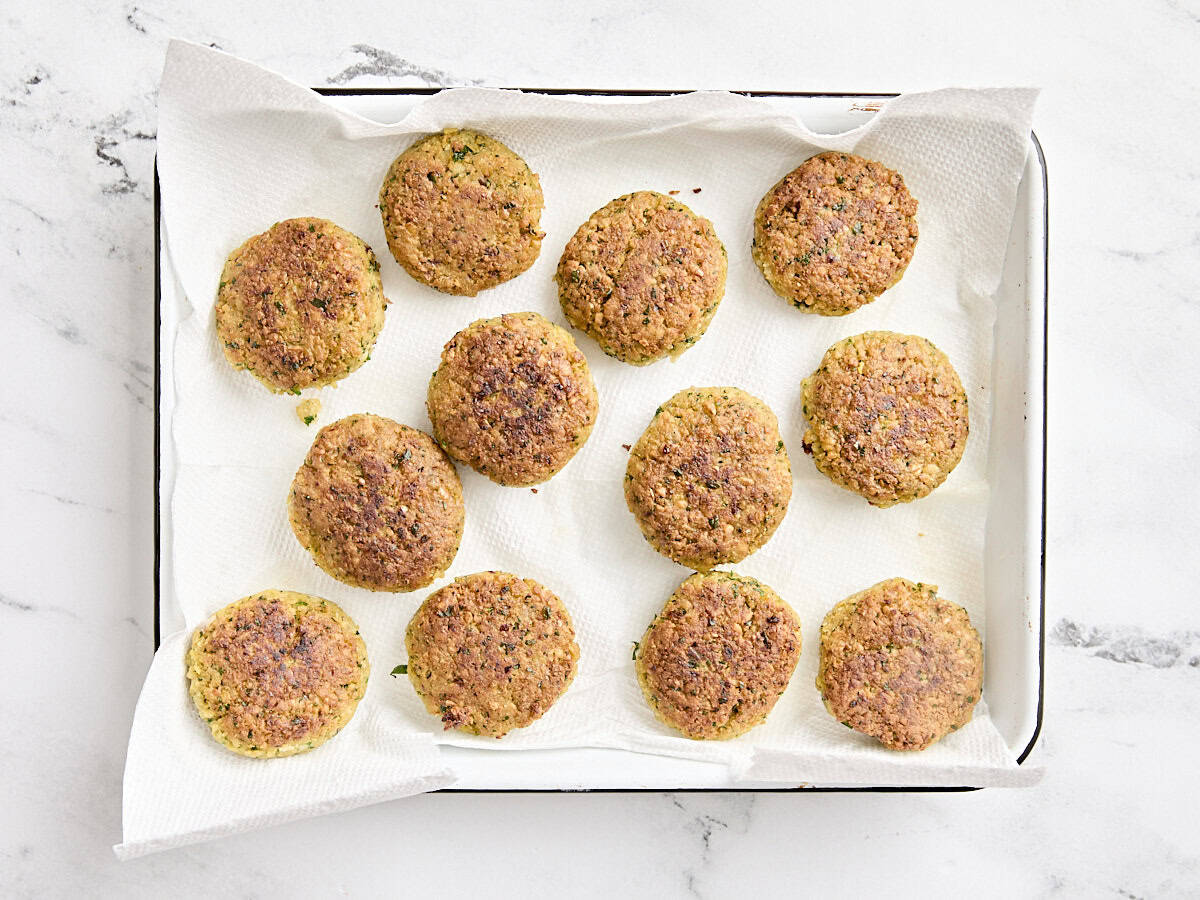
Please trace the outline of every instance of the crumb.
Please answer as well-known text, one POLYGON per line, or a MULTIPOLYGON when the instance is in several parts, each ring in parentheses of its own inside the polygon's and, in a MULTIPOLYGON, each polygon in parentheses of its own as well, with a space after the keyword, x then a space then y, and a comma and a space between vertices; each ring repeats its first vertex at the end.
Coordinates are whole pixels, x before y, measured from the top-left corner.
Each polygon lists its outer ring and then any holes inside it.
POLYGON ((631 445, 629 444, 621 444, 622 448, 627 452, 631 450, 631 445))
POLYGON ((536 488, 530 488, 531 492, 534 494, 538 494, 538 489, 536 488))
POLYGON ((702 189, 700 187, 696 187, 692 189, 692 193, 696 194, 700 193, 702 189))
POLYGON ((922 537, 926 536, 925 533, 921 532, 918 532, 918 537, 922 537))
POLYGON ((319 399, 315 398, 310 398, 301 401, 296 408, 297 415, 305 425, 311 425, 316 419, 320 411, 321 404, 319 399))
POLYGON ((680 193, 680 192, 677 188, 676 190, 672 190, 668 191, 669 195, 674 196, 680 193))

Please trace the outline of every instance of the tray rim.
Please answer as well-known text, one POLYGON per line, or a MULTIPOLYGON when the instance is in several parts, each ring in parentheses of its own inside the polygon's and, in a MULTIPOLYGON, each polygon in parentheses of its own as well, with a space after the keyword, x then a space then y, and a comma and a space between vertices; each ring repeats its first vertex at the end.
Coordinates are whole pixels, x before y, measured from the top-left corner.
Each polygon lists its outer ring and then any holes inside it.
MULTIPOLYGON (((1040 737, 1044 721, 1048 420, 1049 327, 1049 200, 1048 169, 1043 147, 1034 130, 1029 132, 1042 178, 1042 282, 1040 286, 1042 306, 1042 409, 1038 609, 1038 687, 1035 726, 1027 745, 1015 760, 1021 766, 1033 751, 1040 737)), ((161 202, 157 155, 153 163, 154 340, 153 535, 153 645, 156 653, 161 643, 161 445, 162 317, 161 202)), ((583 788, 443 788, 431 793, 504 794, 703 793, 956 793, 982 790, 977 786, 915 785, 815 786, 800 785, 775 787, 583 788)), ((500 87, 496 89, 560 96, 662 97, 693 93, 693 89, 522 87, 500 87)), ((324 86, 310 88, 320 96, 402 95, 427 97, 454 86, 324 86)), ((755 90, 732 90, 737 94, 752 97, 885 100, 900 96, 899 92, 854 92, 755 90)))

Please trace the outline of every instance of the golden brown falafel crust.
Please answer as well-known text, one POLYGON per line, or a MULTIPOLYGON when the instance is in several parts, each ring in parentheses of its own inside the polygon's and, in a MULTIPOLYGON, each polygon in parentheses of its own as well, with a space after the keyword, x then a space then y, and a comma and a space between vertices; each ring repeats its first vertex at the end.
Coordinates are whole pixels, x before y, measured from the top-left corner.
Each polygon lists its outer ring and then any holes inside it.
POLYGON ((630 453, 625 482, 626 501, 648 542, 661 553, 681 564, 704 572, 723 563, 737 563, 766 543, 784 517, 792 492, 790 463, 774 414, 761 400, 735 387, 714 387, 681 390, 657 410, 653 420, 630 453))
POLYGON ((727 264, 725 251, 711 223, 678 201, 653 191, 640 191, 617 198, 593 214, 566 245, 555 275, 562 309, 572 324, 595 339, 606 354, 637 366, 682 353, 704 334, 724 294, 727 264))
POLYGON ((982 691, 983 659, 981 640, 963 608, 938 596, 936 587, 893 577, 841 601, 827 615, 821 626, 819 668, 816 685, 829 712, 848 727, 874 737, 893 750, 922 750, 969 722, 982 691))
POLYGON ((395 259, 414 278, 444 293, 471 296, 511 279, 528 269, 538 256, 543 235, 539 227, 543 198, 539 180, 522 158, 498 140, 478 132, 450 128, 417 141, 394 160, 385 176, 378 201, 387 242, 395 259))
POLYGON ((565 691, 575 676, 579 651, 570 616, 558 597, 538 582, 503 572, 483 572, 461 577, 430 595, 412 618, 406 632, 407 674, 429 713, 440 716, 445 728, 457 728, 479 735, 501 737, 514 728, 525 727, 541 717, 565 691))
POLYGON ((805 452, 810 453, 818 469, 839 485, 857 493, 879 508, 924 497, 944 482, 963 456, 969 432, 968 401, 960 380, 946 355, 925 338, 876 330, 841 340, 825 353, 819 368, 802 383, 802 412, 808 424, 803 440, 805 452))
POLYGON ((636 652, 636 669, 641 689, 659 720, 690 738, 723 740, 735 737, 763 722, 787 686, 801 655, 801 630, 799 616, 773 590, 757 581, 725 571, 693 575, 681 584, 649 626, 636 652))
POLYGON ((849 154, 832 152, 815 155, 788 174, 765 194, 756 211, 752 255, 772 289, 802 310, 833 316, 848 314, 869 302, 900 280, 912 257, 918 239, 917 202, 906 189, 902 176, 879 163, 849 154))
POLYGON ((295 535, 325 572, 344 583, 376 591, 406 592, 428 585, 448 568, 458 549, 463 530, 464 512, 461 484, 452 462, 428 434, 379 416, 356 413, 321 429, 296 475, 289 496, 289 517, 295 535))
POLYGON ((322 218, 299 218, 282 221, 244 243, 229 256, 223 268, 215 306, 216 328, 227 359, 235 368, 248 370, 272 391, 298 393, 302 388, 326 386, 346 376, 366 361, 383 326, 386 304, 375 254, 360 238, 322 218))
POLYGON ((354 622, 333 602, 290 591, 268 590, 244 598, 221 609, 195 631, 186 659, 190 696, 217 741, 243 756, 278 757, 309 751, 335 735, 351 718, 366 689, 369 672, 366 648, 354 622))
POLYGON ((429 384, 427 406, 435 440, 452 456, 502 485, 527 486, 544 481, 562 469, 589 437, 597 412, 597 394, 586 359, 569 334, 537 313, 527 312, 477 320, 445 344, 440 363, 429 384))

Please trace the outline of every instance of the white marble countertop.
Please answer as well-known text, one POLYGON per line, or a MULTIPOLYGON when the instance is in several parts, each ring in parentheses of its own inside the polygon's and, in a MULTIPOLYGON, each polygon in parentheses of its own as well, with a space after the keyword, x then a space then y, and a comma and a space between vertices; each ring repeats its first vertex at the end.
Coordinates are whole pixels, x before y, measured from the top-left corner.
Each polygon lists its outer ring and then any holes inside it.
POLYGON ((1194 0, 1118 0, 1093 5, 1025 0, 955 14, 868 0, 852 5, 760 4, 724 19, 731 4, 506 4, 503 16, 458 3, 369 3, 348 7, 298 0, 287 5, 61 2, 6 6, 0 40, 0 206, 3 316, 12 328, 0 406, 0 524, 5 558, 0 573, 0 708, 9 722, 0 749, 0 895, 385 894, 548 893, 722 897, 745 889, 813 893, 877 886, 905 895, 943 893, 971 878, 985 895, 1161 896, 1200 893, 1200 789, 1194 766, 1200 735, 1200 619, 1194 589, 1200 417, 1191 386, 1200 376, 1200 134, 1195 123, 1200 7, 1194 0), (109 848, 120 836, 120 787, 127 730, 151 652, 153 279, 151 185, 157 83, 168 36, 210 43, 311 84, 454 84, 895 91, 954 85, 1030 84, 1044 88, 1034 122, 1049 161, 1052 227, 1046 724, 1032 760, 1048 769, 1039 787, 960 794, 850 794, 440 795, 419 797, 119 863, 109 848))

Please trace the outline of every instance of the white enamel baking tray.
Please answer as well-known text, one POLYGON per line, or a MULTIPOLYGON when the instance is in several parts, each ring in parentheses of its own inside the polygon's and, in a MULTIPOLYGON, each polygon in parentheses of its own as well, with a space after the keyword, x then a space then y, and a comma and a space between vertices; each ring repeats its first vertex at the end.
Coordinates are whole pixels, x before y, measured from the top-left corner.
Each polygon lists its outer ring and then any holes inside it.
MULTIPOLYGON (((1036 136, 1031 133, 998 295, 993 364, 993 398, 989 476, 992 487, 985 546, 986 623, 985 692, 991 718, 1019 764, 1031 753, 1042 725, 1044 674, 1044 599, 1047 282, 1048 230, 1046 163, 1036 136)), ((502 753, 443 746, 449 765, 460 775, 453 791, 824 790, 964 791, 972 787, 895 787, 887 785, 825 785, 734 782, 723 765, 606 749, 551 750, 502 753)), ((171 418, 173 407, 173 336, 183 301, 162 240, 157 189, 155 195, 156 286, 156 445, 154 583, 156 649, 161 632, 182 628, 182 619, 170 593, 172 524, 169 499, 174 481, 171 418)), ((838 133, 857 127, 876 113, 891 95, 748 92, 795 116, 818 133, 838 133)), ((396 122, 434 88, 338 88, 320 90, 333 104, 383 123, 396 122)), ((537 90, 596 101, 668 94, 676 91, 537 90)))

